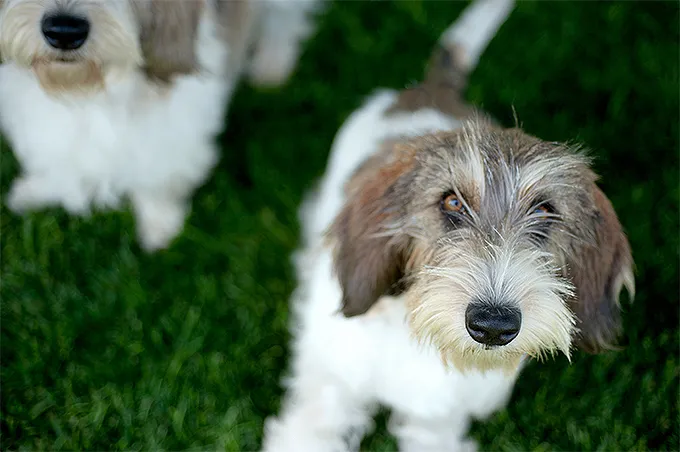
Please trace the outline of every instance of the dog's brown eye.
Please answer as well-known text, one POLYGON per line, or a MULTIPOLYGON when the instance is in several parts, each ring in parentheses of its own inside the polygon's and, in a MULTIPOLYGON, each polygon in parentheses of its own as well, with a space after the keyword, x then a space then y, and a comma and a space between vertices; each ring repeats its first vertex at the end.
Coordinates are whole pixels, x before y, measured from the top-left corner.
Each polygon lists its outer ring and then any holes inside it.
POLYGON ((462 201, 458 197, 456 194, 450 194, 442 200, 442 207, 445 211, 459 213, 465 213, 465 208, 462 201))

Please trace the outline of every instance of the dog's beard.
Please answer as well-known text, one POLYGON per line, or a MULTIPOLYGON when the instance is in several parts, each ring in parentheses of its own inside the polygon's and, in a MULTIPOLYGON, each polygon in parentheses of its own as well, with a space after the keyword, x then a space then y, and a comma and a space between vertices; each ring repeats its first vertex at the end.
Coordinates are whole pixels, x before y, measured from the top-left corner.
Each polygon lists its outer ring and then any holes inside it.
POLYGON ((417 275, 413 284, 406 295, 409 307, 409 321, 414 336, 421 342, 429 342, 437 348, 445 364, 453 366, 461 371, 474 370, 483 371, 495 369, 513 373, 526 355, 537 358, 561 352, 569 359, 572 334, 575 329, 575 318, 565 303, 573 290, 568 281, 560 277, 556 267, 547 254, 539 251, 516 251, 500 249, 485 251, 483 255, 476 255, 473 247, 456 247, 454 253, 449 249, 437 259, 438 265, 426 267, 417 275), (466 309, 470 301, 481 297, 514 302, 522 313, 522 324, 518 336, 507 345, 490 347, 475 341, 470 337, 465 324, 466 309))
POLYGON ((41 0, 19 0, 13 5, 6 7, 0 18, 0 54, 4 62, 10 61, 16 64, 33 70, 42 87, 48 92, 77 91, 91 92, 103 88, 107 74, 117 70, 122 72, 139 67, 143 61, 135 27, 131 19, 122 6, 115 8, 97 3, 87 3, 83 10, 92 24, 92 32, 84 46, 77 50, 64 52, 50 48, 45 41, 40 30, 40 23, 45 11, 45 2, 41 0))
POLYGON ((83 60, 75 62, 67 62, 44 60, 35 60, 32 66, 35 73, 44 90, 49 92, 72 91, 80 91, 87 92, 99 90, 104 87, 104 81, 101 66, 92 61, 83 60))

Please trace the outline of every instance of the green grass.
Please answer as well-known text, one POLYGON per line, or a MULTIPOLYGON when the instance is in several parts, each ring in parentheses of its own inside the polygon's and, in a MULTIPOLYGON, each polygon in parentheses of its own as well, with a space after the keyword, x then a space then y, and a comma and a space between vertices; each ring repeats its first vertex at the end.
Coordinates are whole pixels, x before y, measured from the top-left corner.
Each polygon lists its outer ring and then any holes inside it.
MULTIPOLYGON (((1 449, 179 450, 194 449, 256 450, 260 445, 263 419, 278 409, 281 393, 278 383, 287 361, 287 299, 294 286, 289 256, 298 243, 296 209, 305 190, 322 173, 331 141, 344 118, 377 86, 400 87, 419 78, 435 39, 465 6, 460 2, 336 2, 321 20, 318 36, 309 43, 296 75, 284 89, 265 92, 242 86, 233 102, 223 138, 224 157, 210 182, 197 193, 186 231, 170 250, 148 257, 136 245, 130 213, 100 213, 89 219, 70 218, 57 209, 19 218, 2 207, 1 449)), ((523 451, 528 450, 679 450, 678 281, 678 82, 678 4, 674 2, 522 2, 489 48, 472 78, 467 97, 511 126, 513 105, 526 131, 551 140, 577 139, 592 149, 605 192, 610 196, 630 237, 637 266, 638 295, 633 305, 625 304, 625 350, 599 356, 577 354, 571 366, 563 359, 528 366, 507 409, 471 431, 485 450, 523 451)), ((3 195, 19 169, 5 143, 0 167, 3 195)), ((396 444, 385 433, 383 415, 377 433, 363 443, 366 450, 393 450, 396 444)))

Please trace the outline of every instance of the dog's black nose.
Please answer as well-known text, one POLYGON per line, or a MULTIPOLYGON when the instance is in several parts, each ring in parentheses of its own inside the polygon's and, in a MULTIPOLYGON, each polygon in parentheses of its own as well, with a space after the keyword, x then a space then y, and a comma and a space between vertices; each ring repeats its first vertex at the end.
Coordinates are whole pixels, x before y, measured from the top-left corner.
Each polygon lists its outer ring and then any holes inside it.
POLYGON ((470 336, 479 343, 487 345, 500 346, 508 344, 518 335, 521 325, 521 312, 517 309, 505 307, 496 307, 485 305, 480 305, 470 304, 466 311, 466 328, 470 336))
POLYGON ((83 18, 65 14, 45 16, 42 21, 42 32, 48 44, 52 47, 61 50, 74 50, 80 48, 85 42, 88 36, 90 29, 90 25, 88 21, 83 18))

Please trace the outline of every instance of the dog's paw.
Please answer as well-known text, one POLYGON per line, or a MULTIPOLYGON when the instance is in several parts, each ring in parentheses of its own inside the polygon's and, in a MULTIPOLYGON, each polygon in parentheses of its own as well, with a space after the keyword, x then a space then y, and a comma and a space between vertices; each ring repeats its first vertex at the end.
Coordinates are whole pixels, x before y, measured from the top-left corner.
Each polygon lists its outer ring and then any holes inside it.
POLYGON ((433 444, 429 443, 414 442, 404 441, 400 442, 400 450, 404 452, 478 452, 478 444, 473 440, 461 440, 457 441, 443 442, 433 444))
POLYGON ((186 212, 184 205, 178 202, 171 202, 164 200, 158 200, 151 198, 135 198, 134 201, 137 218, 137 222, 138 238, 142 249, 148 253, 150 253, 167 248, 183 229, 186 212))
POLYGON ((37 194, 34 185, 29 178, 18 178, 12 185, 6 199, 7 207, 16 214, 23 214, 30 210, 37 208, 40 204, 40 198, 37 194))
POLYGON ((268 452, 275 449, 275 445, 272 444, 271 438, 275 438, 278 434, 278 430, 280 427, 280 422, 276 417, 270 416, 265 419, 263 429, 263 435, 262 452, 268 452))
POLYGON ((10 210, 18 214, 22 214, 29 211, 47 207, 62 206, 69 214, 76 215, 86 215, 89 211, 89 204, 87 195, 80 190, 76 189, 67 184, 58 184, 54 183, 49 180, 31 176, 24 176, 15 180, 7 196, 7 205, 10 210), (69 187, 74 189, 68 190, 69 187))
POLYGON ((477 452, 479 448, 477 442, 473 440, 469 439, 460 442, 460 452, 477 452))
POLYGON ((170 244, 174 239, 181 232, 183 224, 183 216, 176 215, 171 218, 169 217, 163 218, 159 217, 155 218, 150 218, 140 221, 138 229, 138 235, 141 248, 146 252, 150 253, 168 248, 170 244))
POLYGON ((296 65, 299 54, 299 50, 298 45, 288 42, 275 42, 266 40, 258 45, 248 67, 248 79, 253 85, 263 87, 274 87, 279 86, 285 83, 291 75, 296 65))
POLYGON ((10 210, 17 214, 23 214, 29 211, 47 207, 61 206, 71 214, 76 215, 86 215, 89 210, 88 198, 85 193, 78 190, 66 191, 66 184, 57 185, 49 180, 31 176, 24 176, 15 180, 7 196, 7 205, 10 210))

